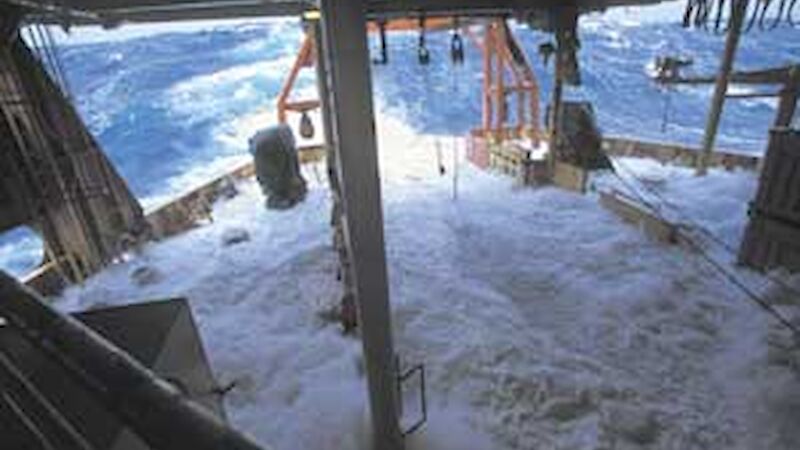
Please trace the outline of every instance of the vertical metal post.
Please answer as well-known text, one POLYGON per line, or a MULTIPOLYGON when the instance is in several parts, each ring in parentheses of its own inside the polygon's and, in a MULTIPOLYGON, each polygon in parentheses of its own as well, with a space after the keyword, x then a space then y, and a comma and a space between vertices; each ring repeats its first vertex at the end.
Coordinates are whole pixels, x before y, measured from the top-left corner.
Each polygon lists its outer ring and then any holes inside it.
POLYGON ((730 74, 732 70, 740 38, 748 1, 744 0, 729 0, 734 2, 729 20, 729 25, 723 57, 719 71, 706 126, 703 142, 702 152, 698 160, 698 164, 696 169, 697 175, 705 175, 712 155, 729 82, 730 74))
POLYGON ((366 369, 375 449, 382 450, 402 450, 404 446, 398 419, 397 396, 397 373, 393 345, 384 237, 381 195, 375 130, 364 2, 356 0, 320 0, 324 48, 328 63, 335 145, 345 213, 344 222, 355 283, 355 289, 366 369))

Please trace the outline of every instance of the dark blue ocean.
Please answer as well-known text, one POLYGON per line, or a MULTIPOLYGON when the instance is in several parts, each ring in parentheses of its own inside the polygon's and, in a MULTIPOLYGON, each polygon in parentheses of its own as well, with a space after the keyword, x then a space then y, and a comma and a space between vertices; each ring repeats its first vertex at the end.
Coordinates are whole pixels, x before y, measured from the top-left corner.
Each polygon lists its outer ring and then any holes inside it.
MULTIPOLYGON (((274 102, 302 39, 299 21, 228 25, 202 31, 158 34, 151 36, 97 43, 71 44, 68 39, 60 50, 71 89, 83 118, 135 193, 148 204, 156 203, 246 157, 247 138, 255 129, 275 123, 274 102)), ((580 61, 584 86, 569 89, 567 97, 592 101, 604 133, 697 145, 701 140, 711 88, 681 88, 666 94, 648 79, 648 70, 656 55, 674 54, 694 58, 695 64, 686 73, 711 73, 717 68, 724 38, 705 31, 685 30, 676 23, 625 24, 595 17, 582 22, 580 61)), ((416 32, 389 36, 389 65, 373 67, 376 102, 378 110, 401 118, 421 133, 464 134, 480 120, 481 57, 467 41, 466 64, 455 68, 449 61, 449 33, 428 33, 431 62, 427 67, 417 64, 416 32)), ((770 99, 731 100, 727 103, 717 146, 748 153, 761 153, 776 106, 770 99)), ((798 61, 800 54, 800 31, 781 27, 773 31, 748 34, 743 39, 737 63, 739 69, 758 68, 798 61)), ((28 230, 19 229, 0 237, 0 268, 21 275, 41 261, 41 244, 28 230)), ((519 26, 516 31, 535 66, 546 102, 552 67, 545 68, 535 49, 550 37, 519 26)), ((311 91, 315 84, 310 72, 300 80, 299 88, 311 91)))

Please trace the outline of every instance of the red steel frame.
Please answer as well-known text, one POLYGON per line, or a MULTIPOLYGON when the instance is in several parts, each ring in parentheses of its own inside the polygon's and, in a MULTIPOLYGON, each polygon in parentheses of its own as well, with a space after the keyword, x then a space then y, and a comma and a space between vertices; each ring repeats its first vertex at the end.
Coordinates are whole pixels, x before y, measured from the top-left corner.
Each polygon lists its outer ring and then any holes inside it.
POLYGON ((543 137, 540 122, 540 96, 539 85, 528 58, 524 53, 520 53, 521 61, 515 61, 511 46, 522 47, 514 35, 502 19, 494 19, 485 25, 482 40, 468 28, 467 34, 476 46, 483 51, 483 81, 482 102, 483 106, 481 126, 473 130, 473 136, 490 137, 496 140, 519 138, 529 138, 536 143, 543 137), (510 95, 516 95, 516 123, 510 123, 507 101, 510 95))
MULTIPOLYGON (((540 122, 540 94, 538 82, 527 57, 520 51, 521 60, 515 60, 512 46, 523 48, 503 19, 491 19, 484 25, 483 38, 479 38, 468 25, 462 30, 483 53, 482 121, 480 127, 473 130, 473 136, 491 138, 496 141, 527 138, 536 143, 543 137, 540 122), (507 104, 508 96, 516 96, 516 123, 510 123, 507 104)), ((319 99, 290 100, 291 94, 301 69, 315 67, 316 53, 313 36, 308 32, 277 100, 278 121, 286 124, 289 111, 303 113, 320 107, 319 99)), ((419 19, 405 19, 389 20, 385 25, 386 31, 406 31, 419 29, 419 19)), ((455 22, 454 18, 433 18, 426 20, 426 30, 438 30, 452 28, 455 22)), ((378 32, 379 26, 372 21, 368 28, 370 32, 378 32)))

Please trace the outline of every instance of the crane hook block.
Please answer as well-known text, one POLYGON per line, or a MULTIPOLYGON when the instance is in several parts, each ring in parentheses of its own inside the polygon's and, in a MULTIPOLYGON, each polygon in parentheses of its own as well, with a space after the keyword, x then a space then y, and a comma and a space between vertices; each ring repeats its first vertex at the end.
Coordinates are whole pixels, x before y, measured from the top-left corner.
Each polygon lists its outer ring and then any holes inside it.
POLYGON ((301 116, 299 126, 299 133, 301 137, 305 139, 309 139, 313 138, 315 133, 315 129, 313 124, 308 114, 304 111, 301 116))

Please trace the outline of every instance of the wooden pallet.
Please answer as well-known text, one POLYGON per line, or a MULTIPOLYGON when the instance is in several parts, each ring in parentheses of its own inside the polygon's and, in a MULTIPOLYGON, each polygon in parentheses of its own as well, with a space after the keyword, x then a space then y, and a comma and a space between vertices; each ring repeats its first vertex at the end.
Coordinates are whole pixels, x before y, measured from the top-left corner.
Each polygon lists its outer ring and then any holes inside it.
POLYGON ((738 258, 741 263, 760 270, 766 270, 777 267, 783 267, 792 271, 800 271, 800 131, 786 128, 778 128, 771 131, 769 144, 755 200, 751 204, 750 212, 751 220, 746 230, 738 258))

